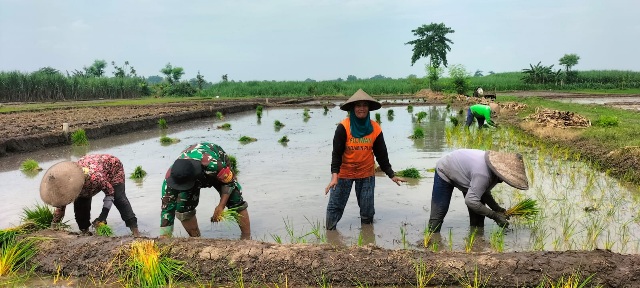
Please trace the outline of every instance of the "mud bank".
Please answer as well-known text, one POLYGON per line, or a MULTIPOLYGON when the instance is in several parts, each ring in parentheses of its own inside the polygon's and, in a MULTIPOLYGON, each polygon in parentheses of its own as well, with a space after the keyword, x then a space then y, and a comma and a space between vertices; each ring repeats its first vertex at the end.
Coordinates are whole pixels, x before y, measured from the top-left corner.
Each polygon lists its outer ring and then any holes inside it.
MULTIPOLYGON (((441 252, 410 250, 390 250, 372 246, 356 247, 340 247, 327 244, 277 244, 246 240, 235 241, 229 240, 173 238, 175 239, 154 239, 160 247, 170 247, 170 257, 187 262, 186 267, 195 273, 198 281, 208 282, 213 279, 216 284, 233 283, 240 268, 245 283, 271 284, 288 282, 289 287, 317 286, 321 278, 335 287, 348 287, 360 282, 373 286, 392 286, 415 285, 416 279, 415 264, 424 263, 426 273, 436 272, 429 285, 458 286, 465 277, 472 279, 476 271, 485 279, 489 279, 487 287, 530 287, 538 285, 544 277, 556 280, 577 273, 582 274, 582 280, 594 273, 592 284, 599 284, 605 287, 640 287, 640 255, 623 255, 603 250, 586 251, 485 253, 441 252)), ((55 275, 59 266, 63 274, 109 281, 117 280, 120 267, 113 260, 121 250, 126 251, 131 242, 145 238, 119 237, 78 236, 63 232, 46 230, 39 233, 47 239, 40 242, 38 254, 32 261, 38 264, 36 272, 55 275)))

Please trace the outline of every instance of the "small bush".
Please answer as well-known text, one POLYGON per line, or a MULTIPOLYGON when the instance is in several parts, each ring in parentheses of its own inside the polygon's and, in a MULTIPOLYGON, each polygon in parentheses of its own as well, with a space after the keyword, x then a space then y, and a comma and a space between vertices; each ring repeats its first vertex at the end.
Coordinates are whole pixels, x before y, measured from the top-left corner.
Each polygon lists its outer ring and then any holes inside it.
POLYGON ((278 142, 283 144, 288 142, 290 141, 286 135, 284 136, 282 136, 278 141, 278 142))
POLYGON ((242 136, 239 140, 240 142, 244 144, 257 141, 257 139, 252 137, 246 136, 242 136))
POLYGON ((42 170, 37 161, 32 159, 27 159, 21 163, 21 167, 20 170, 26 172, 33 172, 42 170))
POLYGON ((84 129, 78 129, 71 134, 71 140, 73 145, 78 146, 86 146, 89 144, 88 139, 86 135, 86 133, 84 129))
POLYGON ((158 127, 161 129, 166 129, 168 128, 167 121, 163 118, 162 118, 158 120, 158 127))
POLYGON ((130 176, 130 179, 140 179, 144 178, 147 174, 147 172, 143 170, 141 166, 137 166, 134 171, 130 176))
POLYGON ((598 120, 596 120, 594 124, 597 126, 602 127, 612 127, 617 126, 619 125, 619 121, 618 117, 612 116, 602 115, 600 116, 599 116, 598 120))

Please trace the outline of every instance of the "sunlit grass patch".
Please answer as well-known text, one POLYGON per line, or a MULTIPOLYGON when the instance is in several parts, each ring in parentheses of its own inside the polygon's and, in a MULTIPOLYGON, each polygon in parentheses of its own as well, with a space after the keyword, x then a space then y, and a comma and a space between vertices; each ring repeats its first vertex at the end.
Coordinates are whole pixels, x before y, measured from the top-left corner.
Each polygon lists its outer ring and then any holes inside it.
POLYGON ((21 163, 21 167, 20 170, 26 172, 34 172, 42 170, 42 169, 37 161, 33 159, 27 159, 21 163))
POLYGON ((89 144, 89 142, 86 133, 84 129, 78 129, 72 133, 71 136, 71 141, 73 145, 78 146, 85 146, 89 144))
POLYGON ((126 253, 122 269, 119 269, 124 282, 131 287, 163 287, 172 283, 183 276, 189 277, 193 274, 185 269, 185 262, 173 259, 168 256, 168 249, 160 249, 153 240, 138 240, 131 242, 130 247, 126 253))

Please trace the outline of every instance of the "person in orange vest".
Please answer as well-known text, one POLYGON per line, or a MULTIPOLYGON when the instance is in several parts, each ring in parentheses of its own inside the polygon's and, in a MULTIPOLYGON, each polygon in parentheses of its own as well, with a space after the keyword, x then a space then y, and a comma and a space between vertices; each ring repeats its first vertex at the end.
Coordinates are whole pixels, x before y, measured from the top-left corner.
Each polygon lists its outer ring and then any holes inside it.
POLYGON ((382 171, 393 181, 398 185, 406 180, 396 176, 389 161, 386 145, 380 125, 376 122, 370 119, 370 112, 381 108, 381 104, 361 89, 354 93, 339 109, 349 112, 349 116, 338 125, 334 134, 331 167, 332 179, 325 189, 325 195, 331 191, 326 212, 326 230, 334 230, 342 216, 354 182, 356 195, 360 209, 361 224, 372 224, 375 211, 374 206, 375 168, 374 155, 382 171))

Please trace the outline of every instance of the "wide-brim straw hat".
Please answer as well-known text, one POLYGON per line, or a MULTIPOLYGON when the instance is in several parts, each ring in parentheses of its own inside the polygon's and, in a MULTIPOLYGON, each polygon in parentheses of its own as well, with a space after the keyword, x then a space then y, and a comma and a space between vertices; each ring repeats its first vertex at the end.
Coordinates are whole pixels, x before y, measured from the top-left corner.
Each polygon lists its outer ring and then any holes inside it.
POLYGON ((522 190, 527 190, 529 187, 522 155, 518 153, 511 153, 492 151, 487 151, 485 154, 485 161, 493 173, 503 181, 513 187, 522 190))
POLYGON ((489 103, 490 109, 492 113, 499 114, 501 109, 499 104, 495 103, 489 103))
POLYGON ((41 198, 45 203, 55 207, 62 207, 71 203, 77 198, 81 191, 85 181, 85 176, 82 169, 77 163, 69 161, 64 161, 51 166, 45 173, 40 186, 40 194, 41 198))
POLYGON ((377 110, 381 108, 381 103, 376 100, 361 89, 360 89, 352 95, 346 102, 341 105, 340 104, 340 109, 346 111, 351 111, 353 107, 357 101, 368 101, 369 103, 369 111, 372 111, 377 110))

